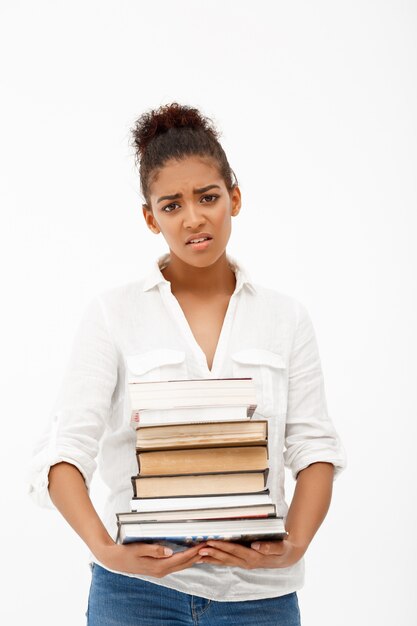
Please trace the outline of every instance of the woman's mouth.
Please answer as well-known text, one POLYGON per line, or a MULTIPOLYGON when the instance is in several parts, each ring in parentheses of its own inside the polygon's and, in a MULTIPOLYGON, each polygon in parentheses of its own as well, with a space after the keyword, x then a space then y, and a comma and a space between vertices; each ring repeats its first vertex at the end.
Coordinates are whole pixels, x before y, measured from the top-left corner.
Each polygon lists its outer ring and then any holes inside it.
POLYGON ((188 244, 185 245, 189 245, 192 249, 197 250, 205 250, 209 245, 212 240, 212 239, 205 237, 201 237, 203 238, 197 238, 192 240, 186 243, 188 244))

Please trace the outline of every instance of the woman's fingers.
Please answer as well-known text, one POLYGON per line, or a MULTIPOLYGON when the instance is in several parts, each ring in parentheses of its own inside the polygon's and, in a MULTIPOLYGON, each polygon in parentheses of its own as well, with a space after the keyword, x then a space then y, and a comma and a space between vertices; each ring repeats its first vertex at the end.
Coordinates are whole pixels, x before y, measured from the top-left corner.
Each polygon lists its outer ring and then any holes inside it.
POLYGON ((160 576, 164 576, 190 567, 195 563, 201 562, 201 557, 199 553, 194 554, 190 555, 185 555, 183 551, 182 553, 177 553, 173 556, 181 555, 181 559, 174 559, 174 557, 168 558, 170 559, 159 560, 157 565, 159 574, 160 576))
POLYGON ((138 542, 135 546, 134 550, 137 557, 141 557, 164 558, 171 556, 174 552, 170 548, 157 544, 140 543, 138 542))
POLYGON ((171 548, 157 544, 140 543, 136 544, 136 556, 140 558, 147 557, 169 559, 174 564, 181 562, 185 562, 196 555, 201 547, 201 544, 174 553, 171 548))
POLYGON ((281 559, 287 551, 285 541, 269 542, 254 542, 250 548, 237 543, 218 540, 210 540, 178 552, 169 554, 170 550, 159 544, 141 544, 138 557, 144 558, 158 559, 159 563, 156 569, 156 576, 160 577, 189 567, 196 563, 207 563, 228 566, 236 566, 246 569, 261 567, 279 567, 281 559))
POLYGON ((260 567, 280 567, 283 558, 288 551, 286 546, 282 541, 272 542, 253 542, 251 549, 234 542, 214 541, 209 540, 206 546, 200 550, 204 562, 208 563, 224 565, 236 565, 248 569, 260 567), (256 543, 258 545, 256 550, 256 543))
POLYGON ((215 563, 225 565, 233 565, 246 568, 249 562, 244 558, 241 557, 245 555, 245 551, 239 554, 239 550, 242 546, 235 545, 228 542, 223 542, 222 541, 210 543, 199 551, 204 563, 215 563), (227 543, 229 548, 227 552, 224 545, 222 546, 223 543, 227 543), (215 545, 220 544, 220 547, 215 547, 215 545))
MULTIPOLYGON (((180 563, 173 567, 169 567, 169 568, 165 573, 164 575, 176 572, 176 571, 180 571, 189 567, 196 563, 201 562, 201 556, 198 554, 188 560, 180 563)), ((166 564, 165 560, 164 562, 164 566, 166 564)))
POLYGON ((251 548, 262 554, 280 556, 284 554, 286 550, 285 540, 281 541, 269 542, 255 542, 251 544, 251 548))
POLYGON ((244 560, 250 557, 251 553, 251 549, 236 542, 231 542, 220 540, 207 540, 207 548, 212 547, 227 553, 244 560))

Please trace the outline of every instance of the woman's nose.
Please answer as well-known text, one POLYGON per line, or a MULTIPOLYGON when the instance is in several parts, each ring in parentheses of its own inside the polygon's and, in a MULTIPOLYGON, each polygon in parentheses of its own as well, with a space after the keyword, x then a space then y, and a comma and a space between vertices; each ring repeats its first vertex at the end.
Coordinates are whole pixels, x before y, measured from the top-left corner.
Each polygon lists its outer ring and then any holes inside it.
POLYGON ((205 219, 203 215, 200 211, 199 208, 192 204, 189 204, 185 209, 183 214, 184 216, 184 226, 194 228, 200 225, 205 223, 205 219))

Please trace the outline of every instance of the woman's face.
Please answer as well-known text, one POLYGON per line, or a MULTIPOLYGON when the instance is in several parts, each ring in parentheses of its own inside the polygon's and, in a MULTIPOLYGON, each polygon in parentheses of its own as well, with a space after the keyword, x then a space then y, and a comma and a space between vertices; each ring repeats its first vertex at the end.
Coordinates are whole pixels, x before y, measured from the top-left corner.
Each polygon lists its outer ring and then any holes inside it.
POLYGON ((224 252, 231 233, 231 217, 238 214, 241 204, 240 189, 236 186, 229 192, 217 168, 209 158, 194 156, 184 158, 180 161, 170 160, 160 169, 150 185, 149 196, 151 207, 143 204, 143 212, 147 225, 153 233, 162 233, 172 253, 178 257, 185 263, 198 267, 211 266, 224 252), (187 243, 188 238, 204 233, 211 237, 209 241, 194 245, 187 243))

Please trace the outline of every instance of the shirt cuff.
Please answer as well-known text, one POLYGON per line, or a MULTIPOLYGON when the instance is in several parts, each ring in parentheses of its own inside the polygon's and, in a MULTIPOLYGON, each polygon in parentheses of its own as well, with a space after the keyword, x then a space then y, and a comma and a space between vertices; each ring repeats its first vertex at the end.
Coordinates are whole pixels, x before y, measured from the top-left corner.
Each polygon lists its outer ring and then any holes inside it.
POLYGON ((49 472, 51 467, 56 464, 62 462, 66 462, 72 464, 79 470, 83 477, 86 484, 87 491, 89 492, 90 488, 90 481, 87 473, 80 463, 65 456, 57 455, 52 457, 37 471, 33 472, 28 482, 28 494, 36 505, 51 509, 56 509, 50 497, 48 488, 49 486, 49 472))
POLYGON ((343 452, 340 456, 328 455, 322 453, 316 454, 306 455, 298 459, 296 463, 292 464, 290 468, 294 479, 296 480, 299 472, 314 463, 320 462, 329 463, 334 466, 334 481, 347 466, 346 456, 343 452))

